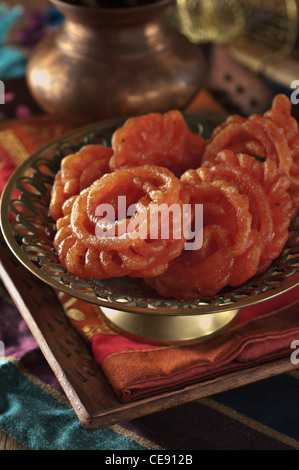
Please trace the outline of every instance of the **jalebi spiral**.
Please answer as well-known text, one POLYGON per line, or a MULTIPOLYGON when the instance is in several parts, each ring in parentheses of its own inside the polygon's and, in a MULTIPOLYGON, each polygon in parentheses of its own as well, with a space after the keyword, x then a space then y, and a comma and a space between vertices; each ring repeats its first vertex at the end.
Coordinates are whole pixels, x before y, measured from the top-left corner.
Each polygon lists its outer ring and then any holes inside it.
POLYGON ((181 112, 177 110, 172 110, 164 114, 156 113, 150 113, 146 115, 129 118, 122 127, 116 130, 112 138, 112 143, 113 155, 110 161, 110 167, 112 171, 119 169, 140 165, 149 164, 166 167, 179 176, 185 171, 190 168, 197 168, 200 163, 205 143, 204 139, 198 134, 192 133, 188 128, 185 120, 181 112))
POLYGON ((110 157, 112 156, 112 148, 96 144, 91 145, 86 145, 77 152, 62 158, 61 167, 56 175, 52 189, 50 205, 50 214, 54 220, 58 220, 62 215, 62 205, 67 199, 74 195, 78 195, 80 191, 88 187, 97 179, 110 171, 109 166, 110 157))
POLYGON ((101 278, 127 275, 140 277, 157 275, 166 270, 169 262, 181 253, 185 243, 185 236, 183 230, 183 205, 186 200, 186 196, 182 190, 180 180, 170 171, 165 168, 149 165, 121 170, 103 176, 64 205, 64 216, 58 220, 54 244, 61 262, 71 272, 81 277, 92 277, 101 278), (162 232, 162 224, 153 225, 157 218, 153 217, 154 210, 161 207, 164 212, 174 204, 181 209, 177 218, 170 210, 167 227, 168 231, 165 238, 162 232), (119 206, 120 196, 125 197, 123 208, 119 206), (154 231, 154 237, 150 236, 154 231))

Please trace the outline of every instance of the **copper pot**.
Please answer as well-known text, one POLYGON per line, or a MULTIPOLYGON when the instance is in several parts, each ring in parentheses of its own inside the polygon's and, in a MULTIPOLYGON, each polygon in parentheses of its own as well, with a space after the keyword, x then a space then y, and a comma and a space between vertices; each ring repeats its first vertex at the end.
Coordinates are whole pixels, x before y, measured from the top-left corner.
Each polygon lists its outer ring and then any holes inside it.
POLYGON ((165 10, 173 0, 162 0, 139 7, 123 8, 94 8, 77 6, 57 0, 50 1, 64 16, 64 21, 60 27, 41 41, 36 48, 28 64, 27 71, 27 79, 30 90, 41 107, 49 113, 55 114, 76 125, 88 123, 103 119, 133 114, 141 114, 154 111, 163 112, 172 108, 182 109, 189 103, 203 84, 205 68, 203 56, 198 46, 193 45, 171 25, 165 17, 165 10))

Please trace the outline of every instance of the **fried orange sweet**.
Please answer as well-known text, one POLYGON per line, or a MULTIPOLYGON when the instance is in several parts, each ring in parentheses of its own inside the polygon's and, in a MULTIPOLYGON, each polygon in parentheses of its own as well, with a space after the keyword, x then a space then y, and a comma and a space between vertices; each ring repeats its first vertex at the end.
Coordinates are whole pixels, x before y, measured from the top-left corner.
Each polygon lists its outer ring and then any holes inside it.
POLYGON ((187 198, 186 193, 182 190, 180 180, 170 171, 165 168, 154 166, 147 165, 123 170, 107 174, 82 191, 63 206, 63 217, 58 220, 54 245, 62 264, 71 272, 81 277, 93 277, 98 278, 117 277, 128 275, 135 277, 154 276, 160 274, 166 270, 170 261, 180 254, 184 247, 185 237, 183 230, 183 205, 187 198), (163 237, 162 224, 154 226, 152 214, 156 208, 160 208, 162 214, 168 214, 167 237, 163 237), (179 219, 167 210, 175 204, 180 208, 179 219), (119 207, 119 197, 125 198, 125 206, 119 207), (109 212, 113 208, 113 214, 109 212))
POLYGON ((292 105, 290 99, 284 94, 277 94, 273 99, 271 108, 264 113, 264 116, 272 121, 276 124, 278 128, 282 130, 286 138, 289 143, 297 136, 298 132, 298 123, 296 119, 292 115, 292 105))
POLYGON ((83 147, 76 153, 64 157, 61 163, 61 167, 55 178, 51 194, 50 207, 50 212, 51 216, 55 221, 62 216, 62 204, 70 197, 79 194, 81 190, 85 189, 97 179, 110 171, 109 166, 109 160, 112 154, 112 149, 109 147, 105 147, 99 144, 90 144, 83 147))
POLYGON ((147 164, 162 166, 168 168, 178 176, 188 169, 198 167, 200 163, 205 141, 199 134, 191 133, 181 112, 177 110, 172 110, 164 114, 155 113, 129 118, 122 127, 116 130, 113 135, 112 140, 113 155, 110 161, 110 167, 112 171, 125 168, 147 164))
POLYGON ((203 245, 201 250, 194 252, 184 250, 179 256, 169 263, 168 269, 163 273, 155 277, 145 278, 145 283, 156 291, 162 296, 168 298, 175 298, 179 300, 184 300, 210 296, 214 295, 226 285, 230 277, 230 269, 233 263, 233 259, 229 253, 231 242, 230 235, 222 226, 210 225, 204 228, 203 235, 203 245))
POLYGON ((290 185, 289 192, 293 206, 293 217, 299 208, 299 139, 298 122, 292 115, 292 106, 288 97, 283 94, 277 94, 273 100, 271 108, 262 115, 254 114, 246 118, 237 115, 229 116, 225 123, 222 124, 215 129, 206 146, 202 161, 206 162, 214 159, 218 152, 224 149, 230 149, 237 153, 245 153, 265 161, 269 159, 274 160, 279 168, 286 173, 290 180, 290 185))
POLYGON ((185 250, 176 258, 170 262, 166 272, 156 277, 144 280, 147 284, 157 290, 159 294, 166 297, 170 296, 179 299, 190 299, 214 295, 230 283, 236 260, 247 252, 252 242, 253 233, 259 243, 259 236, 256 230, 251 227, 252 219, 249 209, 249 202, 247 196, 240 194, 236 186, 222 179, 213 180, 213 174, 209 168, 205 168, 200 171, 190 170, 182 175, 182 181, 190 195, 191 204, 203 204, 203 244, 198 250, 185 250))
POLYGON ((252 226, 260 232, 262 243, 262 252, 259 264, 258 272, 264 271, 280 253, 288 237, 288 228, 290 224, 292 211, 292 203, 288 191, 290 184, 289 178, 281 171, 277 169, 276 163, 272 160, 267 160, 262 163, 245 154, 236 154, 229 150, 225 150, 219 153, 214 160, 206 164, 212 171, 215 179, 222 178, 237 185, 240 193, 244 194, 248 197, 250 204, 250 210, 252 217, 252 226))
POLYGON ((293 214, 294 216, 299 208, 299 132, 294 139, 290 142, 290 146, 293 156, 293 164, 290 173, 290 187, 289 191, 293 206, 293 214))
POLYGON ((291 102, 285 94, 278 94, 273 100, 271 109, 266 112, 265 116, 276 124, 281 132, 285 135, 293 157, 293 162, 290 171, 290 187, 289 191, 293 205, 293 216, 299 208, 299 138, 298 121, 291 115, 292 109, 291 102))
POLYGON ((246 153, 264 160, 270 159, 274 160, 279 168, 289 175, 293 162, 293 157, 286 138, 284 134, 280 132, 277 124, 264 116, 255 114, 246 119, 230 121, 217 130, 213 133, 206 146, 202 160, 203 163, 213 160, 220 151, 226 149, 230 149, 236 152, 241 152, 246 153))

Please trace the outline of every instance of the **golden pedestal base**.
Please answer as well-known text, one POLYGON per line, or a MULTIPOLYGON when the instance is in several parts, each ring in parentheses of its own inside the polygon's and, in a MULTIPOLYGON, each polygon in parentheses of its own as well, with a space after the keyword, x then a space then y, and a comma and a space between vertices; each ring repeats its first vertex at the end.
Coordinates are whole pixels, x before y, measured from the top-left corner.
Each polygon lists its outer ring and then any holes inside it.
POLYGON ((205 341, 217 335, 229 326, 236 318, 240 309, 229 310, 214 313, 193 315, 187 314, 174 314, 160 315, 156 313, 136 313, 117 310, 101 307, 101 310, 112 328, 116 329, 125 335, 133 339, 144 343, 155 344, 175 345, 184 344, 193 344, 205 341))

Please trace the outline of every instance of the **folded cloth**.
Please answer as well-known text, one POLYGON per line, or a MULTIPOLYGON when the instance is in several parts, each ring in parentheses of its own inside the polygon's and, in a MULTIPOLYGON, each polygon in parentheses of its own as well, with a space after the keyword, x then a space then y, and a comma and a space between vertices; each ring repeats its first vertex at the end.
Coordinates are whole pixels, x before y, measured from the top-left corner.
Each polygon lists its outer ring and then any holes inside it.
MULTIPOLYGON (((74 298, 59 292, 57 294, 71 324, 90 346, 96 360, 108 379, 121 402, 130 402, 159 392, 173 390, 209 378, 218 376, 230 371, 236 371, 275 359, 291 356, 291 345, 294 340, 299 340, 299 304, 298 300, 299 288, 295 288, 288 293, 254 306, 242 309, 237 321, 224 333, 215 338, 200 344, 189 346, 157 346, 136 342, 113 330, 107 323, 100 309, 96 306, 74 298)), ((22 120, 11 121, 0 126, 0 155, 5 163, 6 173, 0 173, 3 185, 9 171, 16 166, 30 153, 43 144, 70 130, 68 125, 48 116, 34 117, 22 120)), ((197 96, 195 109, 191 107, 191 111, 199 110, 201 101, 215 110, 215 103, 202 91, 202 100, 197 96)))
POLYGON ((70 297, 65 294, 59 294, 59 298, 70 321, 79 334, 90 344, 93 355, 108 379, 121 402, 129 402, 161 392, 172 390, 233 371, 240 370, 276 359, 292 355, 291 345, 294 340, 299 340, 299 287, 289 292, 259 305, 242 309, 236 323, 224 333, 203 343, 190 346, 155 346, 136 342, 116 332, 108 326, 103 315, 98 307, 70 297))

